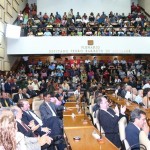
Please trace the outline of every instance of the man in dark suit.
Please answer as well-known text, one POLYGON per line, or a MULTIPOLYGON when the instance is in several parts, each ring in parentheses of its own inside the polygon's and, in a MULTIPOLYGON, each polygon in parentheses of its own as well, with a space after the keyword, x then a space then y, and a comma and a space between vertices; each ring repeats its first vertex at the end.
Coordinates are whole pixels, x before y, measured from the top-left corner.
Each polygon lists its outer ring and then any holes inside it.
POLYGON ((16 118, 18 131, 24 134, 25 136, 35 138, 35 142, 37 140, 38 145, 41 146, 41 150, 46 150, 44 149, 51 150, 55 150, 54 146, 55 145, 51 144, 52 140, 52 138, 47 135, 43 135, 43 136, 37 138, 35 134, 34 133, 35 128, 34 128, 33 124, 30 124, 29 126, 25 124, 22 120, 22 111, 19 107, 15 106, 13 106, 12 111, 13 111, 16 118), (31 126, 33 127, 28 127, 31 126))
POLYGON ((141 110, 136 108, 136 109, 133 110, 130 115, 130 121, 125 130, 126 136, 126 138, 130 146, 136 150, 140 149, 139 148, 139 136, 140 130, 144 130, 147 135, 148 135, 149 131, 149 128, 146 121, 146 114, 145 112, 141 110))
POLYGON ((32 85, 28 85, 27 93, 30 95, 30 98, 37 96, 37 93, 33 90, 33 86, 32 85))
POLYGON ((56 144, 59 140, 64 140, 63 139, 63 136, 62 123, 61 123, 59 118, 57 117, 52 118, 54 117, 52 117, 47 119, 43 122, 31 109, 30 111, 30 106, 28 101, 26 99, 22 99, 17 103, 18 107, 20 107, 22 111, 22 117, 21 121, 22 121, 29 126, 33 123, 34 125, 34 132, 36 135, 40 135, 41 136, 46 133, 51 137, 53 138, 53 144, 57 146, 58 150, 63 150, 65 146, 62 142, 62 141, 61 142, 56 144), (50 130, 51 128, 51 132, 50 130))
POLYGON ((13 79, 15 80, 10 84, 11 88, 11 92, 13 93, 17 93, 18 91, 19 86, 17 84, 17 79, 13 79))
POLYGON ((4 84, 5 92, 11 94, 11 88, 10 79, 7 79, 7 82, 4 84))
POLYGON ((43 135, 43 133, 47 133, 51 130, 49 128, 45 127, 44 126, 42 121, 31 109, 30 111, 30 106, 29 102, 25 99, 22 99, 18 101, 17 105, 20 109, 21 107, 22 112, 23 112, 21 121, 22 120, 25 124, 30 125, 30 124, 33 120, 36 127, 37 125, 37 130, 34 132, 37 133, 39 135, 43 135))
POLYGON ((20 89, 22 88, 18 89, 18 93, 14 95, 13 100, 13 102, 17 103, 19 100, 20 99, 27 99, 28 97, 24 94, 22 93, 22 89, 20 89))
POLYGON ((4 107, 10 107, 11 104, 8 98, 7 99, 7 94, 4 92, 2 92, 2 97, 0 98, 0 102, 3 108, 4 107))
POLYGON ((110 108, 109 109, 109 104, 107 99, 106 98, 102 96, 103 97, 99 97, 97 98, 98 102, 98 105, 99 103, 100 107, 98 115, 98 119, 100 124, 104 130, 105 136, 114 144, 118 147, 122 146, 121 145, 120 137, 119 136, 119 132, 118 121, 119 121, 121 117, 125 115, 126 107, 124 106, 123 108, 122 105, 120 109, 121 115, 119 112, 118 106, 116 106, 114 110, 110 108))
POLYGON ((64 106, 60 105, 60 106, 55 105, 54 103, 50 102, 50 94, 46 92, 44 94, 43 92, 44 101, 40 106, 39 110, 40 110, 42 120, 44 121, 45 119, 45 121, 49 118, 53 116, 57 116, 57 111, 63 111, 64 110, 64 106))

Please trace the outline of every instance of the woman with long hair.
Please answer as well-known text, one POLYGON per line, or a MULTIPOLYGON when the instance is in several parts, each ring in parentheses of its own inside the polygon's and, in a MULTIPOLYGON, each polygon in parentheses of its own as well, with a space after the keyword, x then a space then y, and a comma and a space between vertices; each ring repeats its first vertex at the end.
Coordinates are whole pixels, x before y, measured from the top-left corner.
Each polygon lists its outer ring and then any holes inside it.
POLYGON ((15 119, 13 113, 10 111, 5 111, 5 113, 2 113, 0 117, 0 149, 5 150, 15 150, 17 149, 16 138, 17 128, 15 119))

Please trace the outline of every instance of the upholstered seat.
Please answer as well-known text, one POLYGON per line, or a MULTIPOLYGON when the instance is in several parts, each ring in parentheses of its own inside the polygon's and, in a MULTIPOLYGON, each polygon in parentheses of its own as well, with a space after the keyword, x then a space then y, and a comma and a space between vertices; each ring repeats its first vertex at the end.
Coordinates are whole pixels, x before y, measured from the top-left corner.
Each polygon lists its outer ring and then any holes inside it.
MULTIPOLYGON (((150 141, 146 135, 144 131, 141 131, 139 135, 139 139, 140 143, 141 144, 145 146, 147 150, 150 150, 150 141)), ((140 150, 142 150, 141 148, 140 150)))
POLYGON ((130 146, 127 140, 126 141, 125 129, 127 125, 127 121, 126 117, 122 117, 119 121, 118 123, 119 127, 119 129, 120 139, 125 150, 131 150, 130 146))
POLYGON ((36 115, 40 118, 41 118, 41 115, 39 109, 40 106, 43 102, 43 100, 39 100, 41 101, 33 101, 32 105, 32 109, 36 115))

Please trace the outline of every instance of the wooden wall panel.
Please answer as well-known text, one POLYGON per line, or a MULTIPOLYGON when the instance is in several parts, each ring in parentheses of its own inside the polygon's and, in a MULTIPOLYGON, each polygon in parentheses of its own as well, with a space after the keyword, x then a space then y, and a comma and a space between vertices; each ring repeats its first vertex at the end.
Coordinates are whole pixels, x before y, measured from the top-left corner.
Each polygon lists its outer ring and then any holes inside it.
MULTIPOLYGON (((118 60, 121 60, 123 57, 127 62, 130 61, 130 62, 135 60, 135 55, 120 55, 116 56, 108 55, 95 55, 97 58, 97 60, 101 60, 105 62, 112 61, 113 61, 113 59, 117 57, 118 60)), ((61 55, 62 60, 66 60, 64 59, 67 58, 70 60, 73 59, 73 56, 77 57, 75 58, 77 59, 81 59, 82 56, 82 60, 86 60, 87 58, 87 57, 91 60, 93 60, 94 55, 80 55, 74 54, 76 55, 61 55)), ((50 58, 48 57, 52 57, 54 56, 48 56, 42 55, 44 56, 33 56, 29 57, 29 61, 32 61, 33 58, 36 63, 39 59, 41 59, 41 61, 45 62, 46 60, 50 60, 50 58)), ((57 58, 58 62, 60 58, 57 58)))
POLYGON ((13 1, 12 5, 14 10, 18 13, 19 12, 18 9, 18 5, 16 1, 14 0, 13 1))
POLYGON ((8 2, 7 5, 7 12, 12 18, 12 7, 8 2))
POLYGON ((5 8, 5 0, 0 0, 0 6, 4 8, 5 8))

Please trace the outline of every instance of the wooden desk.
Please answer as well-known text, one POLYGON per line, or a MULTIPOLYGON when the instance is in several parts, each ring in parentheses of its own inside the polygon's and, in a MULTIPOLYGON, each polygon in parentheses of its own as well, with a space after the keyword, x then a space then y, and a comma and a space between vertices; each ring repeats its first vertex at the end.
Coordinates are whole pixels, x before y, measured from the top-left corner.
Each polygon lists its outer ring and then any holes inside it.
POLYGON ((69 108, 69 110, 65 110, 63 113, 63 116, 71 116, 73 113, 77 116, 83 116, 84 114, 82 109, 80 113, 77 111, 77 108, 69 108))
POLYGON ((67 141, 68 140, 70 145, 72 149, 73 150, 118 150, 118 148, 110 142, 107 138, 103 137, 103 143, 98 142, 92 135, 92 133, 95 129, 94 127, 90 127, 86 128, 86 127, 84 128, 78 128, 70 129, 72 128, 65 129, 65 133, 67 137, 67 141), (76 136, 78 136, 82 139, 78 141, 76 141, 72 138, 76 136))
POLYGON ((74 94, 72 97, 71 95, 68 99, 69 101, 74 102, 76 101, 75 98, 74 94))
POLYGON ((87 116, 85 116, 86 123, 85 121, 84 123, 84 116, 77 116, 73 118, 72 116, 65 116, 63 117, 64 121, 64 129, 73 128, 71 129, 76 128, 85 128, 86 127, 87 128, 93 126, 93 125, 87 116))
POLYGON ((65 107, 73 108, 71 107, 76 108, 76 102, 67 102, 65 103, 65 107))
POLYGON ((135 109, 135 108, 139 108, 145 112, 148 120, 150 120, 150 108, 146 109, 142 107, 139 106, 139 105, 132 102, 128 102, 127 100, 123 98, 119 98, 119 101, 117 98, 110 94, 109 96, 108 94, 109 99, 113 101, 113 102, 118 104, 121 105, 126 105, 127 109, 129 112, 129 113, 135 109))

